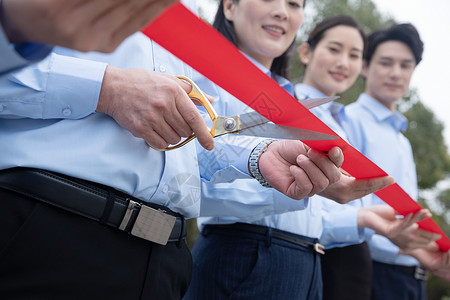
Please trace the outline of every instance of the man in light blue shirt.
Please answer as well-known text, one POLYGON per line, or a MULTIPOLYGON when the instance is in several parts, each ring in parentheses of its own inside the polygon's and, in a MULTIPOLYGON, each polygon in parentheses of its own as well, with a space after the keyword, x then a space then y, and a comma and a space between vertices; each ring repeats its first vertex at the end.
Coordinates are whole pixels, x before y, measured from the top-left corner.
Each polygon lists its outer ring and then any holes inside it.
MULTIPOLYGON (((407 125, 407 119, 396 110, 396 103, 408 92, 410 80, 416 66, 422 58, 423 44, 415 28, 409 24, 399 24, 382 30, 376 31, 369 36, 369 43, 368 50, 364 59, 363 75, 365 79, 365 93, 360 96, 356 102, 349 105, 346 109, 348 119, 343 124, 351 143, 365 155, 389 174, 393 176, 396 181, 413 199, 417 199, 417 183, 415 166, 411 147, 409 142, 401 132, 405 130, 407 125)), ((410 256, 400 254, 399 249, 385 237, 375 234, 369 242, 373 265, 372 299, 426 299, 426 292, 424 283, 425 275, 417 260, 410 256)), ((364 200, 372 205, 385 204, 374 195, 370 195, 364 200)))

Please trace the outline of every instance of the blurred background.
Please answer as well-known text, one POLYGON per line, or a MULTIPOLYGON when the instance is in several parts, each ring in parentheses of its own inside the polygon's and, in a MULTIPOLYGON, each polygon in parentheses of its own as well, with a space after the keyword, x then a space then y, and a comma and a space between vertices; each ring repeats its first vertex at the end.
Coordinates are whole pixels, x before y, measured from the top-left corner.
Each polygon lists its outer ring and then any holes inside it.
MULTIPOLYGON (((424 43, 424 53, 422 62, 418 65, 412 79, 410 92, 400 104, 398 109, 409 119, 409 126, 406 134, 412 145, 416 163, 420 194, 419 202, 422 206, 427 207, 433 212, 433 218, 449 237, 450 233, 450 157, 447 145, 450 145, 450 101, 446 86, 450 86, 450 61, 448 52, 450 48, 450 41, 447 31, 450 27, 450 19, 447 15, 450 11, 450 1, 446 0, 423 1, 418 0, 306 0, 304 23, 298 33, 297 44, 301 44, 315 24, 326 17, 339 14, 347 14, 353 16, 365 29, 367 33, 395 22, 408 22, 413 24, 418 30, 424 43)), ((429 276, 427 283, 428 300, 450 300, 450 284, 434 276, 429 276)), ((201 18, 208 22, 213 20, 219 0, 198 0, 199 12, 201 18)), ((355 101, 358 96, 363 90, 363 83, 361 77, 352 89, 341 95, 339 101, 345 104, 355 101)), ((295 83, 301 81, 303 69, 300 63, 295 48, 291 63, 291 80, 295 83)), ((192 247, 198 234, 195 220, 189 220, 188 245, 192 247)))

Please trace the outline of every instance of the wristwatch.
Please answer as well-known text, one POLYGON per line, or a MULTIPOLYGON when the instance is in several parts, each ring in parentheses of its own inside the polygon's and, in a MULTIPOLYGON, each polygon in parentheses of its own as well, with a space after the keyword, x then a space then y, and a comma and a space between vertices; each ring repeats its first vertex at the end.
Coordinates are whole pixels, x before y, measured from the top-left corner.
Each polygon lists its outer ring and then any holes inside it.
POLYGON ((262 154, 267 151, 269 145, 276 140, 271 139, 268 139, 261 141, 252 151, 250 155, 248 163, 249 169, 250 174, 263 186, 267 188, 271 188, 271 186, 264 178, 260 172, 259 167, 259 159, 262 154))

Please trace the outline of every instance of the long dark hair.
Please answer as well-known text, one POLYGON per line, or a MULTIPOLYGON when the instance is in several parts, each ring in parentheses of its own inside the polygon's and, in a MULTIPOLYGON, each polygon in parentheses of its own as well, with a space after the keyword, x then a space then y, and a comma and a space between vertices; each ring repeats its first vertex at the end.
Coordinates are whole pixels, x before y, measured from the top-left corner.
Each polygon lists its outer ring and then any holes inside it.
MULTIPOLYGON (((233 23, 226 19, 224 12, 223 0, 220 0, 219 6, 213 23, 213 27, 218 30, 221 34, 237 47, 237 38, 233 23)), ((287 78, 290 76, 288 70, 291 54, 295 44, 295 38, 294 40, 287 50, 281 55, 279 57, 275 58, 270 69, 272 76, 277 75, 287 78)), ((231 0, 235 3, 239 3, 239 0, 231 0)), ((305 0, 303 6, 305 5, 306 0, 305 0)))

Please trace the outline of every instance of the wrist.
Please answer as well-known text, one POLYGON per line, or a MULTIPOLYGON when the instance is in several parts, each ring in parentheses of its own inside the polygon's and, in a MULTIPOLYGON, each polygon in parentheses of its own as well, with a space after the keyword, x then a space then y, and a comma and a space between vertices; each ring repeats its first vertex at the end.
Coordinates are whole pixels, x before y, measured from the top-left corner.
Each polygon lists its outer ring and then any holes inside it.
POLYGON ((266 152, 270 144, 276 140, 268 139, 266 139, 259 143, 252 151, 249 157, 248 164, 248 168, 250 175, 254 177, 262 186, 269 188, 271 187, 269 183, 267 183, 267 182, 260 172, 259 165, 259 161, 263 153, 266 152))
POLYGON ((108 100, 112 98, 113 93, 112 88, 113 90, 115 85, 114 83, 118 74, 115 71, 116 68, 108 65, 105 70, 105 72, 103 78, 99 96, 97 106, 95 111, 99 113, 102 113, 110 115, 112 113, 109 111, 108 104, 108 100))

